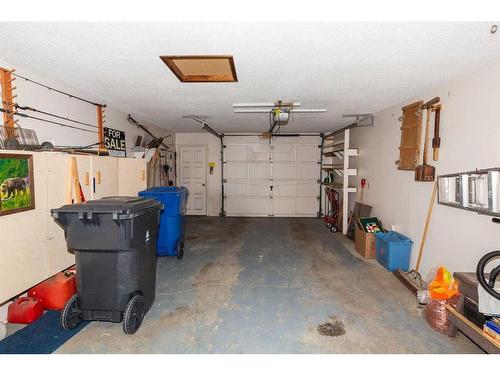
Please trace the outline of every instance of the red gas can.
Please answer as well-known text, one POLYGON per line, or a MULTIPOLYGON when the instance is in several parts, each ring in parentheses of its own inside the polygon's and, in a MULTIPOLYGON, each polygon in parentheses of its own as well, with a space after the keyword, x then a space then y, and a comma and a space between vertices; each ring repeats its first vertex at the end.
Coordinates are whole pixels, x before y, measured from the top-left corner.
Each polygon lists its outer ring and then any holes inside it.
POLYGON ((7 318, 9 323, 24 324, 28 324, 34 321, 40 317, 43 313, 43 307, 41 301, 35 298, 29 297, 22 297, 12 302, 8 307, 8 316, 7 318))
POLYGON ((51 310, 62 310, 72 295, 76 293, 76 288, 75 273, 68 271, 64 272, 61 272, 34 287, 28 291, 28 296, 35 297, 41 300, 44 309, 51 310))

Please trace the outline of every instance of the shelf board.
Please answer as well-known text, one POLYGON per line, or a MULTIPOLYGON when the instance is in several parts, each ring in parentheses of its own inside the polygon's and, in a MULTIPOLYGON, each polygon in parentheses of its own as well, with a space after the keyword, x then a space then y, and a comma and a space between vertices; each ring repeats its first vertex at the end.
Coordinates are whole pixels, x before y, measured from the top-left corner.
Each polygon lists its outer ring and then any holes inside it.
POLYGON ((343 153, 344 151, 343 147, 342 149, 329 151, 325 152, 323 152, 323 156, 328 157, 339 157, 335 154, 338 153, 343 153))
POLYGON ((323 164, 323 169, 328 168, 333 170, 334 169, 344 169, 344 164, 335 164, 325 163, 327 164, 323 164))
MULTIPOLYGON (((344 187, 341 183, 337 183, 333 182, 334 183, 329 183, 323 182, 322 185, 338 190, 343 190, 345 189, 344 187)), ((352 186, 348 186, 346 189, 348 192, 356 192, 357 190, 357 188, 352 186)))
POLYGON ((344 142, 343 140, 339 142, 328 143, 330 144, 325 144, 323 145, 323 149, 334 147, 337 147, 343 149, 344 147, 344 142))

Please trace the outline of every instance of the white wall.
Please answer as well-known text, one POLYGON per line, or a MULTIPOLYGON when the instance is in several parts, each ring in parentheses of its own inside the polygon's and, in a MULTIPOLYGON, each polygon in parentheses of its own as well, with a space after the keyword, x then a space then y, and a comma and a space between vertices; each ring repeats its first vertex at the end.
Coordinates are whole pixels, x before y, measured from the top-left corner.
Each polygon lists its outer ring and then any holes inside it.
MULTIPOLYGON (((26 81, 17 77, 13 84, 18 88, 13 93, 18 95, 15 101, 21 106, 26 106, 95 125, 96 123, 96 106, 63 95, 26 81)), ((77 130, 17 116, 21 127, 35 130, 40 143, 48 140, 57 146, 84 146, 98 142, 96 134, 77 130)), ((127 156, 130 156, 130 148, 134 146, 137 135, 141 135, 143 139, 149 137, 142 130, 127 121, 128 113, 115 108, 106 107, 104 126, 125 131, 127 147, 127 156)), ((79 96, 86 99, 104 104, 99 98, 92 98, 90 94, 80 92, 76 89, 37 75, 29 70, 13 66, 4 61, 0 61, 0 66, 9 69, 17 68, 15 73, 28 78, 63 91, 79 96)), ((26 114, 68 124, 90 130, 94 129, 41 114, 27 111, 26 114)), ((168 130, 144 123, 155 136, 164 136, 168 134, 168 130)), ((74 87, 78 86, 78 82, 74 82, 74 87)))
MULTIPOLYGON (((364 202, 373 206, 373 215, 379 217, 385 226, 396 225, 401 233, 409 236, 414 242, 412 254, 412 268, 415 264, 433 184, 414 181, 414 171, 398 171, 394 161, 399 159, 400 129, 398 118, 402 113, 401 107, 418 100, 428 101, 435 96, 441 97, 442 106, 441 117, 441 145, 439 161, 433 163, 431 151, 430 163, 436 167, 437 175, 500 166, 500 62, 432 89, 421 97, 415 97, 375 114, 375 127, 355 129, 351 132, 353 147, 359 147, 359 158, 354 158, 358 165, 359 173, 356 179, 358 187, 361 178, 366 178, 369 185, 364 194, 364 202)), ((500 226, 491 222, 491 217, 441 205, 435 205, 421 266, 421 272, 425 277, 429 270, 439 265, 444 265, 452 271, 474 271, 480 257, 487 252, 500 248, 500 226)))

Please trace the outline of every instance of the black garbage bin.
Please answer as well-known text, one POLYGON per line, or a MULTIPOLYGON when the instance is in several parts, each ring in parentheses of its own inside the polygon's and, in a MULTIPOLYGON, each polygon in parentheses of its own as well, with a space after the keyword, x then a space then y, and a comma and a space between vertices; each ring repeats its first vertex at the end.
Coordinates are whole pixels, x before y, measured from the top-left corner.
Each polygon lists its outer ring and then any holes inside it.
POLYGON ((78 204, 66 205, 58 209, 50 210, 54 219, 64 228, 68 249, 75 252, 77 275, 77 293, 67 303, 61 314, 61 323, 64 329, 73 329, 83 320, 92 320, 118 322, 123 321, 124 333, 134 334, 140 326, 144 316, 154 302, 156 277, 156 240, 162 204, 155 200, 135 197, 108 197, 78 204))

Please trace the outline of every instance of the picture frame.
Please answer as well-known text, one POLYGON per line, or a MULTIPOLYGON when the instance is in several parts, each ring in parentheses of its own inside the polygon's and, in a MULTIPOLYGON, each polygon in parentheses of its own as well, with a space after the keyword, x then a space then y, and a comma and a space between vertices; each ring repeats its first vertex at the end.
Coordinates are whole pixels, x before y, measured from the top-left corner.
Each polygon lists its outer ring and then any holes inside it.
POLYGON ((0 216, 2 216, 30 210, 35 209, 34 177, 33 170, 33 155, 27 154, 2 154, 0 156, 0 216))

